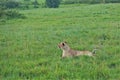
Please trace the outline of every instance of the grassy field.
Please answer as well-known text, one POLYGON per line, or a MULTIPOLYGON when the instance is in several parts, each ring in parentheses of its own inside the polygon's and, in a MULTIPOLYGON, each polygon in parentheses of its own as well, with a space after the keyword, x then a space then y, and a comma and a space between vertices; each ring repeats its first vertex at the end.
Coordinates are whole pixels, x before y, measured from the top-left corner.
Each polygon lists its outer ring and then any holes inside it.
POLYGON ((78 5, 61 5, 60 8, 56 9, 42 8, 27 10, 21 10, 20 12, 25 14, 27 18, 25 19, 17 19, 9 20, 4 23, 0 21, 0 80, 23 80, 27 79, 34 80, 120 80, 120 8, 120 4, 108 4, 86 5, 80 5, 76 4, 78 5), (98 44, 101 44, 100 48, 97 52, 95 57, 93 58, 85 56, 61 59, 61 57, 62 51, 56 45, 62 41, 67 41, 67 42, 73 49, 84 50, 90 50, 90 51, 95 47, 100 45, 98 44))

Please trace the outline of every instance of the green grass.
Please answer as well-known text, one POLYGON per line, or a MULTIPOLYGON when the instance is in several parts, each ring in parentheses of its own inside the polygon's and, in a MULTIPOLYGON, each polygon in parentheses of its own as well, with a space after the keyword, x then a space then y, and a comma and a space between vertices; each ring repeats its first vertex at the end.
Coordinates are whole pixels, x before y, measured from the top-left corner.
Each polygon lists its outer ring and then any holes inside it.
POLYGON ((6 23, 1 22, 0 25, 0 79, 3 80, 19 80, 23 79, 44 80, 77 80, 75 79, 82 80, 119 80, 120 78, 120 22, 120 9, 119 11, 120 4, 99 4, 95 5, 61 5, 60 8, 55 9, 43 8, 27 10, 21 10, 21 13, 23 13, 28 17, 25 19, 15 19, 4 22, 6 23), (101 49, 97 51, 96 56, 95 58, 91 58, 86 56, 82 56, 78 57, 62 59, 61 58, 62 51, 57 47, 57 44, 62 41, 67 41, 70 46, 74 49, 83 50, 92 50, 95 46, 99 46, 100 42, 102 44, 101 49))

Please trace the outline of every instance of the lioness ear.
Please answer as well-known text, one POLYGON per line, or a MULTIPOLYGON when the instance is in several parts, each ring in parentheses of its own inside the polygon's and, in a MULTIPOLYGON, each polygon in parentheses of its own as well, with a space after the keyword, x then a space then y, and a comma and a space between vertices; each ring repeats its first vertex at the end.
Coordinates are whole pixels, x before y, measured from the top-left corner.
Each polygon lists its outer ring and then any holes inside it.
POLYGON ((67 43, 65 40, 64 43, 67 43))

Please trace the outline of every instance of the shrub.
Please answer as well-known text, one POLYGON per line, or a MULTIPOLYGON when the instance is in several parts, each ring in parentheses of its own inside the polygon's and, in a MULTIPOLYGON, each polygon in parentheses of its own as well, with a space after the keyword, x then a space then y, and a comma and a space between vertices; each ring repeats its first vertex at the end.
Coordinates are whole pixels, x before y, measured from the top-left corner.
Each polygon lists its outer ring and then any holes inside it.
POLYGON ((58 8, 60 4, 60 0, 46 0, 46 2, 45 2, 47 7, 52 8, 58 8))
POLYGON ((9 0, 5 2, 4 1, 4 6, 7 8, 15 8, 19 7, 20 3, 15 1, 9 0))
POLYGON ((0 18, 4 15, 4 11, 1 7, 0 10, 0 18))
POLYGON ((7 19, 20 18, 25 18, 25 16, 17 11, 15 10, 6 10, 0 9, 0 19, 7 19))
POLYGON ((37 2, 39 1, 35 0, 32 4, 34 5, 34 8, 38 8, 39 3, 37 2))
POLYGON ((5 14, 6 15, 8 19, 15 18, 25 18, 25 16, 17 11, 15 10, 7 10, 5 14))
POLYGON ((64 4, 68 4, 81 3, 86 3, 90 4, 103 3, 120 3, 120 0, 63 0, 62 4, 63 3, 64 4))

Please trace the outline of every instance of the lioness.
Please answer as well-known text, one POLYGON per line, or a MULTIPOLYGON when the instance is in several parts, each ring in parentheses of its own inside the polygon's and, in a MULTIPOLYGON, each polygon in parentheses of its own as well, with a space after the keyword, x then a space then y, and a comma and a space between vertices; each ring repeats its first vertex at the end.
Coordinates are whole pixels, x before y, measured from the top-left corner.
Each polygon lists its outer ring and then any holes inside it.
POLYGON ((96 49, 95 48, 92 52, 88 51, 84 50, 86 51, 80 51, 74 50, 69 47, 66 42, 60 42, 62 43, 58 44, 58 47, 62 49, 63 50, 62 57, 62 58, 72 56, 78 56, 82 55, 93 56, 95 52, 96 49))

